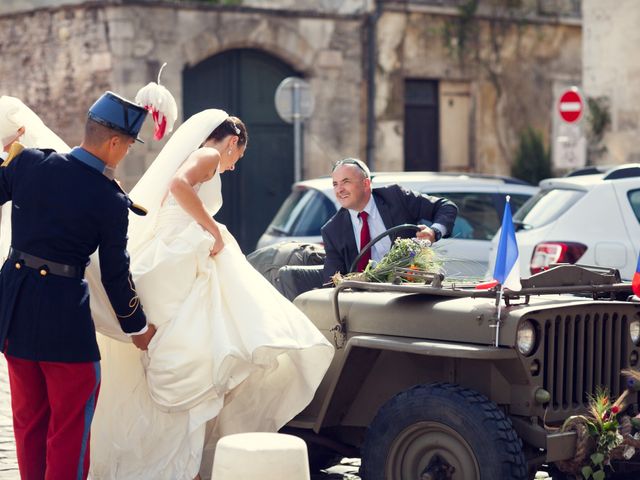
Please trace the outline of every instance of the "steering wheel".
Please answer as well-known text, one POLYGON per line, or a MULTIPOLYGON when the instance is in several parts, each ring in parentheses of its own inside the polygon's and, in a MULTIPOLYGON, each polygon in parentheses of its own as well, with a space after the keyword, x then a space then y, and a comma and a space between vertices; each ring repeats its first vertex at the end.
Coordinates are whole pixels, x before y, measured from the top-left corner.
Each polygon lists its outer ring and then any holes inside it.
POLYGON ((349 273, 354 272, 357 265, 362 256, 376 243, 381 239, 390 234, 403 230, 409 230, 420 231, 420 229, 417 225, 411 224, 402 224, 390 228, 378 235, 370 241, 362 248, 360 252, 354 260, 351 265, 349 269, 349 273))

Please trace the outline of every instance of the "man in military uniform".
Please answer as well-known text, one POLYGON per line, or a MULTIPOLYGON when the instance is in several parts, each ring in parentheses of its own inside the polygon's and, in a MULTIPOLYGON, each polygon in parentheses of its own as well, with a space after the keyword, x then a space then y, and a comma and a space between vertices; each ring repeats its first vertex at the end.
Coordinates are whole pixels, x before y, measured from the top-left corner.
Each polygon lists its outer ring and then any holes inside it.
POLYGON ((22 479, 57 479, 86 478, 89 466, 89 433, 100 385, 100 358, 90 309, 88 286, 83 276, 90 255, 98 248, 103 284, 124 332, 131 335, 133 344, 145 350, 156 329, 148 324, 129 272, 129 258, 126 250, 129 209, 142 214, 110 176, 136 138, 146 115, 145 109, 107 91, 89 110, 83 142, 68 154, 59 154, 51 150, 25 149, 13 158, 8 158, 0 169, 0 204, 12 200, 12 247, 0 273, 0 344, 8 362, 18 462, 22 479))

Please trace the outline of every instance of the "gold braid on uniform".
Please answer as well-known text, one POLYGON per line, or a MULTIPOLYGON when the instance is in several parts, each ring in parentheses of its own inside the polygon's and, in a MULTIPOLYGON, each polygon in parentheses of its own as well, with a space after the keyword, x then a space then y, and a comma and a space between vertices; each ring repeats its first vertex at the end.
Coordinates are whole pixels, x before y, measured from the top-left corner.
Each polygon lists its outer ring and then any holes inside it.
POLYGON ((140 301, 136 291, 133 285, 131 274, 128 277, 129 284, 131 291, 135 294, 129 302, 129 307, 133 309, 129 314, 125 315, 115 314, 119 318, 128 318, 132 316, 136 311, 140 304, 140 301))
POLYGON ((17 142, 13 142, 8 152, 8 157, 4 160, 0 166, 1 167, 5 167, 9 165, 13 159, 23 151, 25 147, 23 145, 16 141, 17 142))

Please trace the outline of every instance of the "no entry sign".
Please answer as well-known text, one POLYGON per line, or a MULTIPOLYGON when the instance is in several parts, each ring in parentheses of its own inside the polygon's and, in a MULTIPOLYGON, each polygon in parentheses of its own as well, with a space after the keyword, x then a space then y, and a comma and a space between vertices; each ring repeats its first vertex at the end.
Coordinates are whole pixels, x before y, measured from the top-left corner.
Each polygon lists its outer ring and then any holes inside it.
POLYGON ((584 106, 582 98, 576 87, 572 88, 562 93, 559 100, 558 108, 561 119, 568 123, 573 123, 577 121, 581 118, 583 112, 584 106))

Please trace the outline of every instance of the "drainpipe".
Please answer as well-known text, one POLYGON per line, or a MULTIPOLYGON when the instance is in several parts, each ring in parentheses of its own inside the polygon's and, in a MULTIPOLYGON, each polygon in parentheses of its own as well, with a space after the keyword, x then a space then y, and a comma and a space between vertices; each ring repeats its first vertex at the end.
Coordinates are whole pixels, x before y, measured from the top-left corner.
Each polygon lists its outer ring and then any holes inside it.
POLYGON ((382 12, 382 0, 374 0, 375 5, 373 13, 368 14, 367 23, 368 23, 367 34, 367 64, 366 68, 367 72, 367 124, 366 147, 366 162, 370 170, 374 170, 375 166, 375 132, 376 128, 375 109, 375 104, 376 86, 375 82, 377 59, 377 24, 382 12))

